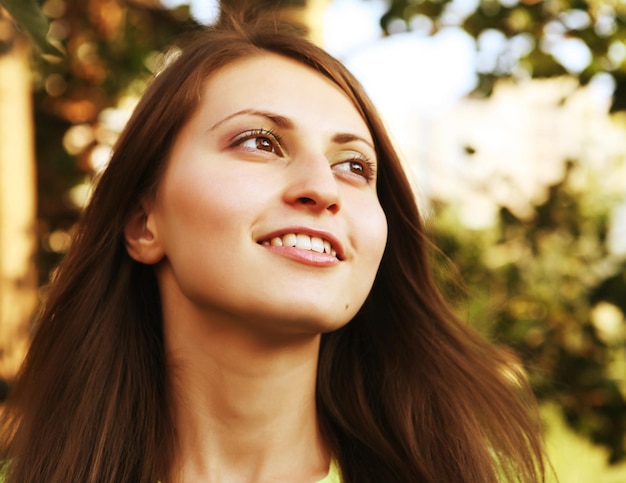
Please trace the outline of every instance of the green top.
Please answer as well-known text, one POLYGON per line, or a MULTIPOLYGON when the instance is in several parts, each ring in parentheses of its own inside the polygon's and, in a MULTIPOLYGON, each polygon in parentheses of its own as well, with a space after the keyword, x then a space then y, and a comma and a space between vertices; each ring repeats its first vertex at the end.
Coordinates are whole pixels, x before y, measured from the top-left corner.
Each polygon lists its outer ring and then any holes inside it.
POLYGON ((341 483, 341 479, 338 465, 333 458, 331 461, 329 472, 327 476, 317 483, 341 483))
MULTIPOLYGON (((340 475, 339 468, 334 458, 331 462, 329 472, 327 476, 317 483, 342 483, 340 475)), ((4 483, 7 469, 7 464, 0 466, 0 483, 4 483)))

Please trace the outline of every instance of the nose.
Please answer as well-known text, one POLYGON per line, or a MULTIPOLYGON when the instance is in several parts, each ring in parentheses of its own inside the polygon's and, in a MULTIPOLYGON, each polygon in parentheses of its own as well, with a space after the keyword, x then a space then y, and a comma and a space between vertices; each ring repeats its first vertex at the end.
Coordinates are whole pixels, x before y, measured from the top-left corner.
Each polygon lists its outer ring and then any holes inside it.
POLYGON ((287 172, 288 183, 284 193, 284 199, 288 204, 320 212, 327 210, 334 214, 341 210, 341 201, 338 183, 328 159, 320 154, 295 159, 289 164, 287 172))

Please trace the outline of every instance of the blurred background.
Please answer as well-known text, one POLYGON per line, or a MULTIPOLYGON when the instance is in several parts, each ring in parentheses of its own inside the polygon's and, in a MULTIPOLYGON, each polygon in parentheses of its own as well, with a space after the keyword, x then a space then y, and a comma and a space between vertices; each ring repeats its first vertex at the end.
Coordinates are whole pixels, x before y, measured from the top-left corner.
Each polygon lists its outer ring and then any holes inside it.
MULTIPOLYGON (((523 360, 542 408, 551 458, 561 482, 626 482, 626 2, 614 0, 222 0, 233 9, 251 2, 304 26, 307 36, 345 62, 365 86, 380 110, 405 161, 431 234, 448 258, 435 259, 439 279, 461 316, 494 341, 514 348, 523 360)), ((93 178, 105 167, 113 146, 144 87, 160 63, 165 48, 181 33, 219 20, 221 3, 216 0, 0 0, 0 401, 6 396, 24 353, 38 304, 70 242, 72 227, 89 197, 93 178)))

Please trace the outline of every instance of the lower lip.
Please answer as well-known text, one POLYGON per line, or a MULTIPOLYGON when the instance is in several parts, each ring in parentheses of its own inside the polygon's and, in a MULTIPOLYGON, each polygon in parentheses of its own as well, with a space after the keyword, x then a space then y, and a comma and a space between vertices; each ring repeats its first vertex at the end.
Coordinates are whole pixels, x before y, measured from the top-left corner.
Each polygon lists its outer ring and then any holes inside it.
POLYGON ((303 264, 319 267, 328 267, 336 265, 340 262, 335 256, 325 253, 319 253, 314 251, 301 249, 295 247, 281 246, 272 246, 260 245, 264 248, 272 252, 303 264))

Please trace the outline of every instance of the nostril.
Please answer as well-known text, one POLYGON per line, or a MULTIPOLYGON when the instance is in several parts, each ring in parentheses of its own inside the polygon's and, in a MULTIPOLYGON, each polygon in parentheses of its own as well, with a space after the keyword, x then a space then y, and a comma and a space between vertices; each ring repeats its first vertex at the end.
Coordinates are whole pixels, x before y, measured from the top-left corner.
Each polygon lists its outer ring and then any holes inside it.
POLYGON ((312 198, 306 197, 300 197, 299 199, 298 197, 298 202, 302 203, 303 204, 310 204, 315 205, 316 203, 312 198))

